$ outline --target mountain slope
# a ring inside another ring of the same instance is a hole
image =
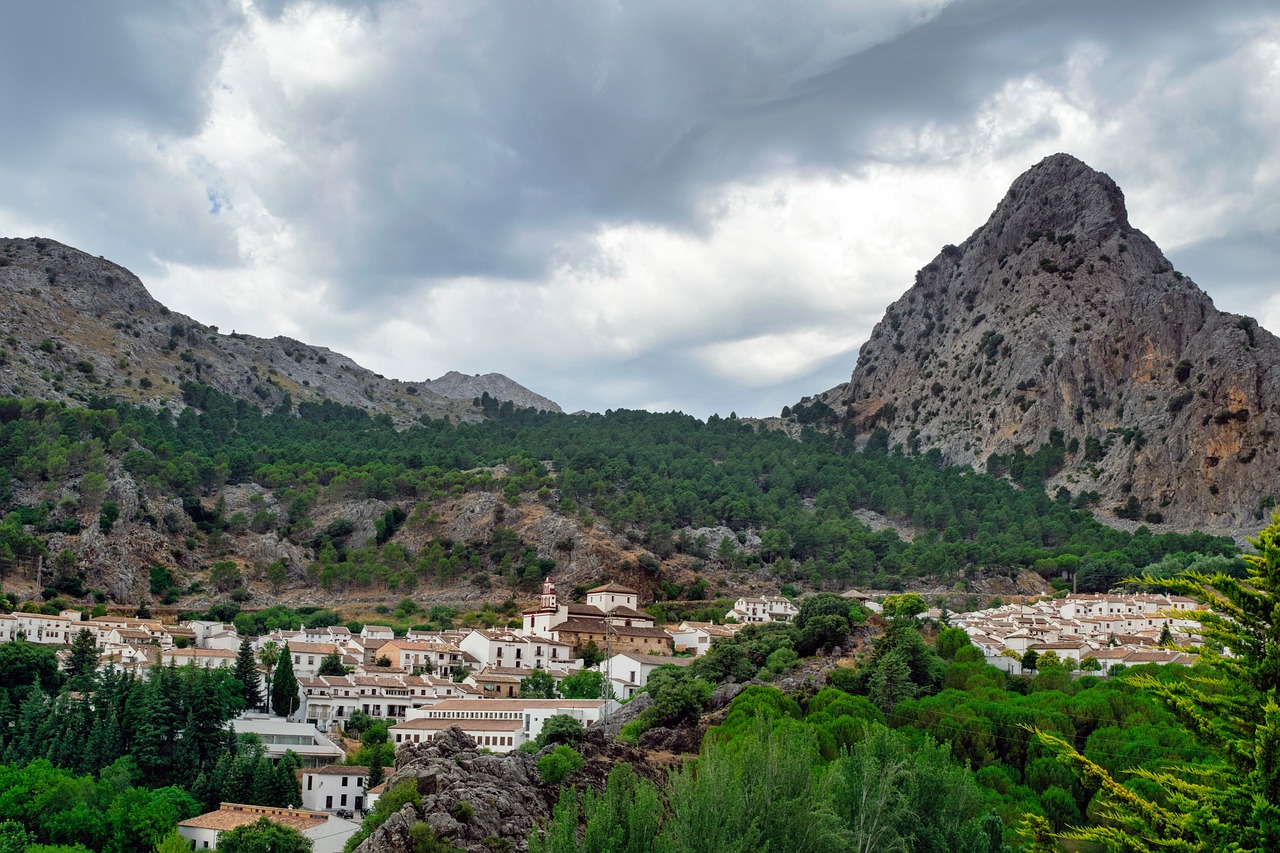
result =
[[[1047,158],[1019,177],[986,223],[959,246],[948,246],[916,276],[915,284],[891,306],[862,348],[851,380],[816,397],[863,433],[881,425],[891,441],[922,450],[937,447],[948,462],[1003,467],[1005,454],[1042,450],[1037,464],[1048,472],[1049,491],[1063,487],[1080,498],[1097,491],[1100,510],[1181,527],[1233,531],[1252,527],[1278,491],[1276,435],[1280,427],[1280,341],[1250,318],[1220,312],[1192,281],[1175,270],[1151,240],[1129,224],[1121,190],[1108,176],[1063,153]]]
[[[235,333],[227,334],[172,311],[151,297],[140,280],[126,269],[49,239],[0,239],[0,381],[0,392],[49,399],[81,399],[101,393],[150,404],[181,399],[180,384],[193,380],[272,409],[288,396],[293,402],[329,400],[392,416],[401,425],[423,416],[476,420],[482,415],[471,401],[484,393],[519,406],[560,412],[558,405],[499,374],[471,377],[452,372],[434,381],[408,382],[385,379],[341,354],[285,337],[266,339]]]

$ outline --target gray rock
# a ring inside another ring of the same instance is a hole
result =
[[[1228,533],[1257,528],[1259,500],[1274,493],[1280,446],[1272,437],[1280,430],[1280,341],[1250,318],[1222,313],[1190,279],[1175,270],[1151,239],[1128,223],[1122,192],[1108,176],[1063,153],[1045,159],[1017,179],[988,221],[959,246],[948,246],[917,274],[914,286],[890,307],[861,350],[851,380],[818,396],[842,418],[853,420],[864,437],[878,425],[888,429],[890,443],[939,449],[947,463],[983,466],[990,455],[1040,448],[1059,434],[1069,447],[1062,470],[1047,482],[1048,490],[1099,491],[1103,513],[1136,497],[1140,514],[1157,513],[1172,527]]]

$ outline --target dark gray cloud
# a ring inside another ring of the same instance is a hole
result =
[[[728,2],[366,3],[204,1],[197,4],[19,4],[0,30],[0,145],[0,230],[36,229],[134,267],[173,306],[220,325],[263,334],[283,332],[349,351],[386,373],[411,378],[458,370],[506,372],[573,409],[639,406],[768,413],[847,376],[861,336],[941,243],[958,241],[981,222],[1013,176],[1051,151],[1067,149],[1113,175],[1129,195],[1132,218],[1225,307],[1255,305],[1264,323],[1280,324],[1280,303],[1265,301],[1277,234],[1280,30],[1273,4],[1150,0],[1055,3],[991,0],[793,4]]]

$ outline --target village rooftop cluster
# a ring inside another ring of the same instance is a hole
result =
[[[224,802],[219,810],[182,822],[178,830],[198,848],[215,848],[219,833],[264,817],[304,831],[320,851],[339,850],[358,825],[349,819],[372,808],[385,785],[367,788],[368,768],[340,764],[346,754],[336,737],[357,712],[389,722],[389,735],[397,746],[430,742],[453,726],[490,752],[509,752],[538,737],[550,716],[566,715],[589,727],[598,725],[646,685],[652,672],[663,665],[687,666],[716,641],[752,624],[793,620],[798,610],[786,597],[740,597],[721,624],[688,621],[660,628],[638,606],[639,592],[614,582],[587,591],[585,603],[562,603],[549,577],[535,607],[523,611],[521,629],[410,631],[399,637],[389,626],[368,624],[358,634],[339,626],[272,632],[249,640],[250,647],[287,649],[299,687],[299,709],[286,719],[248,710],[232,722],[237,733],[256,733],[273,761],[292,749],[303,761],[302,809],[283,809]],[[1192,611],[1200,607],[1193,599],[1161,595],[1075,595],[949,616],[951,626],[963,628],[990,664],[1016,675],[1050,655],[1072,668],[1108,674],[1117,665],[1189,663],[1193,660],[1181,647],[1194,643]],[[89,631],[100,651],[100,668],[146,676],[153,666],[234,667],[243,639],[233,625],[201,619],[171,626],[154,619],[106,615],[85,620],[79,610],[52,615],[20,612],[0,615],[0,643],[18,640],[64,647],[57,653],[65,665],[71,643],[81,631]],[[603,674],[611,695],[595,699],[521,699],[521,682],[537,670],[559,683],[583,668],[585,649],[603,658],[594,668]],[[336,654],[347,674],[320,675],[321,663]],[[844,596],[878,612],[881,607],[867,596],[852,589]],[[257,666],[265,687],[269,670]]]

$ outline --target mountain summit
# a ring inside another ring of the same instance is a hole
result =
[[[150,295],[141,281],[124,267],[45,238],[0,239],[0,393],[51,399],[88,400],[92,395],[113,396],[154,406],[181,398],[183,385],[193,381],[271,409],[284,403],[332,401],[389,416],[402,425],[424,417],[479,420],[483,411],[472,402],[486,393],[499,402],[559,412],[559,405],[498,373],[467,377],[453,371],[438,379],[412,382],[388,379],[331,350],[281,336],[269,339],[220,330],[168,309]]]
[[[1049,492],[1124,518],[1225,532],[1255,527],[1279,491],[1276,432],[1280,429],[1280,341],[1251,318],[1219,312],[1205,293],[1171,265],[1151,239],[1129,224],[1122,191],[1110,177],[1065,154],[1053,154],[1016,179],[987,222],[959,246],[949,245],[916,275],[915,284],[888,309],[859,354],[851,380],[816,397],[862,434],[883,426],[891,444],[901,443],[914,453],[936,447],[950,463],[980,465],[1024,479],[1045,477]]]

